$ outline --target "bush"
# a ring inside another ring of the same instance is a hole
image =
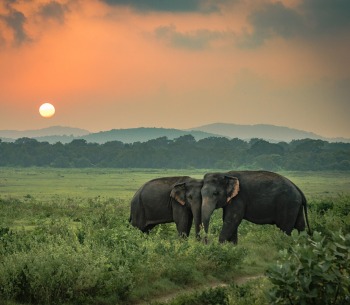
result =
[[[340,232],[331,234],[327,239],[318,232],[314,232],[313,236],[310,237],[303,233],[298,236],[293,235],[294,242],[288,250],[286,249],[280,252],[280,260],[268,269],[267,274],[273,286],[269,293],[270,299],[273,304],[345,304],[350,302],[350,234],[344,235]]]
[[[108,295],[106,296],[115,295],[115,301],[125,298],[131,290],[133,283],[132,276],[128,267],[119,265],[114,263],[113,259],[101,252],[97,253],[85,246],[75,247],[62,242],[58,245],[52,244],[45,244],[45,247],[33,247],[29,252],[20,252],[5,256],[0,264],[0,295],[1,299],[13,299],[19,301],[23,301],[44,304],[50,304],[61,303],[67,301],[74,301],[87,302],[91,297]]]
[[[266,291],[268,288],[269,281],[265,278],[258,278],[256,279],[250,280],[243,284],[239,285],[234,284],[230,286],[229,295],[230,305],[260,305],[269,304],[267,298]]]
[[[261,278],[257,279],[251,280],[244,284],[240,285],[221,286],[213,288],[205,289],[204,290],[195,292],[182,294],[167,302],[154,302],[150,304],[155,305],[229,305],[267,305],[268,301],[265,293],[268,282],[266,279]]]
[[[209,244],[204,246],[200,244],[197,247],[195,253],[197,253],[198,261],[202,263],[197,267],[202,269],[204,273],[211,273],[220,276],[220,274],[228,273],[232,271],[236,270],[241,267],[243,261],[247,253],[246,249],[242,247],[237,247],[231,243],[226,243],[222,244],[217,241],[213,241]]]
[[[229,303],[228,289],[224,287],[218,287],[214,288],[211,288],[207,290],[190,294],[184,294],[165,304],[172,305],[228,305]],[[153,305],[157,305],[157,304],[161,305],[163,303],[152,303]]]

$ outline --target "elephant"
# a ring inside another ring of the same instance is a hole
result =
[[[225,173],[206,173],[203,180],[203,186],[201,191],[202,199],[202,222],[206,235],[205,240],[207,240],[210,219],[214,209],[223,208],[223,225],[219,237],[219,242],[232,242],[237,245],[238,240],[237,231],[242,219],[245,219],[256,224],[274,224],[289,236],[295,227],[299,232],[305,230],[305,218],[308,230],[311,234],[307,213],[307,204],[306,199],[302,191],[292,182],[286,178],[276,173],[265,171],[230,171]],[[303,209],[305,214],[304,220]]]
[[[201,219],[201,188],[203,183],[203,179],[195,179],[188,176],[178,176],[176,177],[164,177],[151,180],[147,182],[136,192],[131,201],[130,214],[129,222],[143,232],[148,232],[158,224],[175,222],[179,235],[184,236],[189,236],[193,220],[194,219],[196,237],[199,238]]]

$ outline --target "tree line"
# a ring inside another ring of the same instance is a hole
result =
[[[350,170],[350,143],[330,143],[326,141],[309,139],[295,140],[289,143],[283,142],[273,143],[257,138],[246,141],[237,138],[231,139],[216,137],[207,138],[196,141],[192,135],[185,135],[170,141],[166,136],[144,142],[136,142],[129,145],[119,141],[113,141],[102,144],[90,143],[82,139],[76,139],[67,144],[42,142],[29,138],[21,138],[13,142],[0,142],[0,166],[11,166],[28,167],[32,166],[66,168],[100,167],[123,168],[199,168],[240,169],[289,170]]]

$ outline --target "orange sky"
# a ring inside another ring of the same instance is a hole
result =
[[[243,124],[271,124],[306,130],[328,137],[350,137],[349,115],[350,111],[350,2],[346,0],[295,0],[283,1],[261,0],[162,0],[139,1],[135,0],[32,0],[2,0],[0,4],[0,129],[36,129],[56,125],[84,128],[93,131],[137,127],[189,128],[216,122]],[[48,119],[41,118],[37,110],[43,102],[51,102],[56,108],[55,117]]]

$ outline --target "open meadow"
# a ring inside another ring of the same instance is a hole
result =
[[[221,224],[221,210],[216,211],[211,222],[208,245],[196,240],[192,231],[188,239],[178,238],[174,224],[159,225],[148,236],[128,224],[130,200],[137,189],[148,180],[165,176],[188,175],[200,179],[208,170],[188,169],[184,170],[96,169],[0,168],[0,299],[9,304],[163,304],[157,298],[171,293],[189,291],[186,295],[180,295],[168,304],[268,304],[271,297],[281,298],[279,304],[284,304],[277,289],[271,292],[277,272],[273,267],[294,245],[309,241],[307,236],[295,234],[289,237],[280,232],[274,225],[256,225],[243,221],[239,228],[239,242],[237,246],[217,243]],[[349,255],[349,240],[341,235],[350,232],[350,172],[280,172],[294,182],[304,193],[308,201],[309,217],[311,229],[318,232],[314,238],[320,246],[322,237],[345,240],[341,248]],[[349,300],[348,282],[343,284],[345,291],[339,288],[336,293],[338,300]],[[247,277],[258,278],[239,286],[234,284]],[[310,256],[309,261],[316,259]]]

